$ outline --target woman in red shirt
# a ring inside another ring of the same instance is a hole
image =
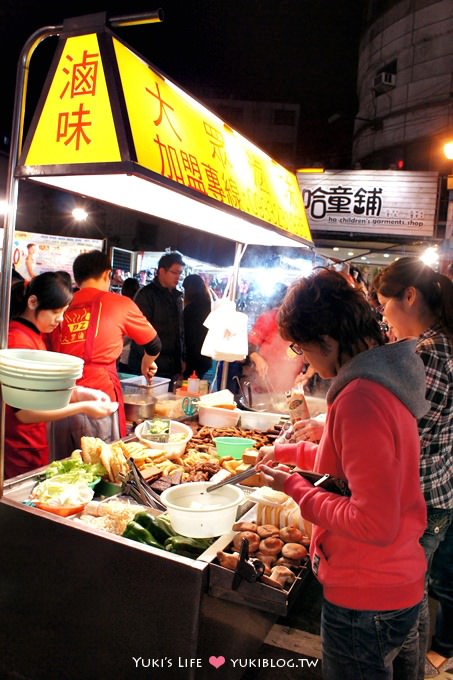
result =
[[[333,379],[327,394],[327,419],[319,445],[302,441],[296,444],[280,444],[260,452],[262,473],[269,484],[291,496],[300,505],[302,517],[313,524],[310,552],[313,571],[323,587],[324,598],[321,622],[324,680],[368,678],[374,680],[413,680],[417,675],[419,651],[416,635],[420,605],[423,595],[426,560],[419,541],[426,524],[426,509],[419,481],[420,446],[416,419],[425,414],[429,406],[425,399],[425,375],[422,361],[415,353],[415,341],[407,341],[385,344],[378,325],[364,296],[336,272],[324,271],[295,283],[285,298],[279,316],[280,332],[323,378]],[[340,495],[324,489],[285,467],[270,467],[264,464],[271,459],[338,478],[348,483],[349,495]]]
[[[50,463],[47,435],[47,422],[59,420],[76,413],[85,413],[97,418],[110,414],[117,407],[106,394],[98,390],[76,387],[73,391],[70,403],[63,409],[47,411],[37,411],[17,409],[6,405],[5,414],[5,478],[13,477]],[[19,281],[13,285],[11,300],[11,318],[8,335],[8,347],[42,350],[47,350],[43,334],[51,333],[60,323],[72,297],[72,291],[66,278],[59,272],[47,272],[35,277],[27,286],[24,281]]]

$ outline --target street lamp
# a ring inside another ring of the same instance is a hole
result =
[[[77,207],[72,210],[72,215],[75,221],[80,222],[86,221],[88,217],[88,214],[85,209],[80,207]]]
[[[445,157],[450,160],[453,160],[453,142],[449,142],[445,144],[443,148]]]
[[[453,236],[453,175],[449,174],[447,178],[448,202],[448,207],[446,224],[445,239],[451,239]],[[443,148],[444,153],[445,157],[449,160],[453,160],[453,140],[445,144]]]

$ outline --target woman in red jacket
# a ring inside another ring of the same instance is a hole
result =
[[[94,418],[103,417],[113,412],[117,406],[102,391],[76,387],[73,391],[70,404],[62,409],[47,411],[21,410],[6,405],[5,416],[5,478],[10,478],[50,463],[47,434],[47,422],[59,420],[76,413],[85,413]],[[27,285],[21,280],[13,285],[11,299],[11,318],[8,335],[8,347],[45,350],[44,334],[52,332],[62,320],[63,314],[72,298],[72,292],[64,275],[56,272],[46,272],[36,277]]]
[[[324,271],[295,283],[283,302],[279,317],[280,332],[323,378],[333,378],[327,397],[327,420],[319,445],[303,442],[262,449],[260,456],[264,477],[274,488],[285,491],[299,503],[302,516],[313,524],[310,552],[313,571],[323,586],[324,599],[321,626],[324,680],[412,679],[417,675],[418,645],[415,633],[423,590],[426,561],[419,541],[426,524],[426,509],[420,487],[418,466],[420,449],[416,419],[426,412],[424,368],[412,341],[384,344],[379,327],[363,294],[352,287],[336,272]],[[342,479],[348,485],[350,495],[339,495],[314,485],[299,474],[264,464],[271,459]],[[400,650],[409,638],[414,642],[402,656]]]

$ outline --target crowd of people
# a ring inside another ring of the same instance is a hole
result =
[[[317,445],[302,436],[294,443],[281,443],[260,452],[260,466],[267,483],[297,500],[303,517],[314,524],[310,553],[313,569],[323,587],[324,600],[321,625],[324,679],[357,678],[420,680],[438,675],[442,670],[453,666],[453,474],[452,455],[453,427],[453,282],[416,258],[401,258],[382,270],[371,285],[379,303],[375,309],[365,293],[341,272],[322,270],[294,284],[283,301],[278,318],[280,335],[324,378],[329,378],[327,419]],[[347,483],[350,496],[337,496],[313,485],[302,476],[290,473],[287,463],[342,479]],[[428,594],[438,601],[437,618],[431,640],[428,604]]]
[[[313,526],[310,554],[313,571],[322,585],[324,597],[321,626],[324,679],[355,678],[421,680],[453,665],[453,288],[451,277],[439,274],[416,258],[404,257],[381,270],[370,286],[355,272],[321,268],[290,286],[278,286],[268,308],[250,329],[248,361],[264,391],[285,391],[304,376],[305,383],[314,378],[326,385],[327,416],[324,424],[301,421],[295,425],[293,442],[282,441],[259,452],[259,467],[267,484],[288,494],[299,504],[303,518]],[[67,353],[84,359],[84,369],[67,407],[56,411],[25,411],[7,406],[5,432],[5,478],[45,465],[50,457],[62,458],[79,446],[81,435],[93,435],[110,442],[125,435],[125,420],[118,366],[151,379],[156,375],[170,379],[170,385],[194,372],[202,379],[212,367],[212,359],[201,354],[212,297],[202,277],[193,273],[181,280],[187,267],[179,251],[165,252],[159,260],[153,280],[142,288],[135,279],[125,281],[121,295],[110,292],[111,263],[104,253],[93,251],[79,255],[72,265],[76,291],[65,272],[49,272],[13,283],[8,346],[43,349]],[[335,495],[294,472],[293,467],[339,478],[348,485],[347,495]],[[436,625],[431,636],[428,596],[438,601]]]
[[[7,407],[5,433],[5,478],[10,478],[44,465],[51,459],[63,458],[79,447],[81,436],[93,436],[111,442],[126,435],[126,423],[122,391],[118,373],[119,369],[142,375],[149,381],[156,375],[170,379],[170,390],[175,381],[196,372],[201,379],[211,367],[212,359],[201,355],[201,348],[207,329],[202,325],[210,311],[211,299],[207,286],[200,276],[193,274],[184,278],[182,292],[178,286],[186,266],[178,251],[165,252],[160,258],[153,281],[142,288],[133,276],[123,282],[121,294],[110,292],[112,269],[109,257],[105,253],[95,250],[78,255],[73,264],[73,278],[65,272],[46,272],[27,279],[15,276],[12,283],[8,348],[45,349],[72,355],[84,359],[83,374],[73,392],[70,404],[63,409],[52,411],[28,411]]]

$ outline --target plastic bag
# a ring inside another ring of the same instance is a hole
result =
[[[247,356],[248,350],[248,330],[247,325],[248,319],[246,314],[236,310],[236,306],[234,302],[228,299],[223,298],[213,303],[212,310],[206,319],[204,324],[208,329],[201,351],[202,355],[211,357],[216,360],[229,362],[238,361],[242,361]]]

